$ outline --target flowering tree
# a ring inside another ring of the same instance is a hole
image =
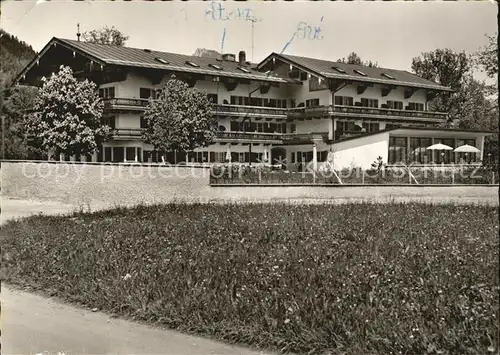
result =
[[[60,153],[71,155],[82,155],[94,153],[102,140],[106,139],[109,133],[109,127],[101,125],[100,120],[103,110],[103,103],[98,96],[96,84],[89,81],[78,81],[73,75],[71,68],[61,66],[60,71],[49,78],[43,78],[44,83],[35,100],[33,111],[26,120],[28,133],[34,136],[44,150],[54,149],[57,157]]]
[[[143,130],[143,138],[145,142],[153,145],[155,150],[162,151],[191,151],[196,148],[210,145],[213,141],[217,127],[217,119],[212,114],[212,104],[206,94],[194,88],[190,88],[187,84],[181,81],[172,79],[168,81],[155,100],[151,98],[143,116],[147,127]]]

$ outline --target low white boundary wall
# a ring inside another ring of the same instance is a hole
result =
[[[3,198],[56,201],[91,209],[143,203],[147,204],[180,201],[192,202],[223,201],[232,201],[251,202],[289,200],[297,202],[315,202],[328,200],[332,202],[363,201],[385,202],[393,200],[400,201],[449,202],[468,203],[473,202],[498,205],[498,186],[423,186],[361,186],[339,187],[303,186],[252,186],[210,187],[209,182],[209,169],[196,167],[164,167],[102,165],[51,163],[1,162],[1,191]]]

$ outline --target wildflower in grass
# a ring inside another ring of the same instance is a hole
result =
[[[131,278],[132,277],[128,272],[124,277],[123,275],[123,280],[125,280],[125,281]]]
[[[290,323],[290,318],[289,320],[288,318],[284,320],[284,324],[286,324]]]

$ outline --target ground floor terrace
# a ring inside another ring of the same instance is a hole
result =
[[[294,141],[263,141],[242,139],[229,142],[218,142],[208,147],[197,149],[191,152],[174,151],[170,152],[158,152],[154,147],[139,140],[114,140],[104,143],[98,152],[85,157],[62,157],[62,160],[71,160],[101,162],[132,162],[145,163],[198,164],[230,163],[237,164],[273,164],[291,171],[303,170],[307,166],[313,169],[319,169],[328,161],[335,169],[354,168],[369,169],[374,161],[381,157],[383,162],[388,165],[433,165],[470,164],[493,158],[484,154],[485,137],[494,133],[489,132],[467,131],[451,129],[405,127],[407,128],[396,128],[362,134],[358,136],[331,141],[320,135],[310,135]],[[455,149],[465,145],[477,148],[477,152],[454,152]],[[428,150],[427,148],[438,143],[448,146],[449,150]]]

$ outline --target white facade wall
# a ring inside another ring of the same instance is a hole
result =
[[[388,159],[389,137],[389,132],[385,133],[375,134],[367,137],[355,139],[337,143],[333,146],[334,156],[334,168],[340,170],[344,168],[359,167],[363,169],[367,169],[371,168],[371,165],[380,155],[385,163]]]
[[[314,119],[310,120],[298,121],[294,122],[296,125],[297,133],[314,133],[323,132],[328,133],[330,128],[331,120],[330,118],[323,118],[321,119]]]
[[[139,129],[140,127],[140,114],[136,113],[119,113],[119,114],[114,117],[116,117],[115,122],[116,128],[123,128],[123,129],[127,128]]]

